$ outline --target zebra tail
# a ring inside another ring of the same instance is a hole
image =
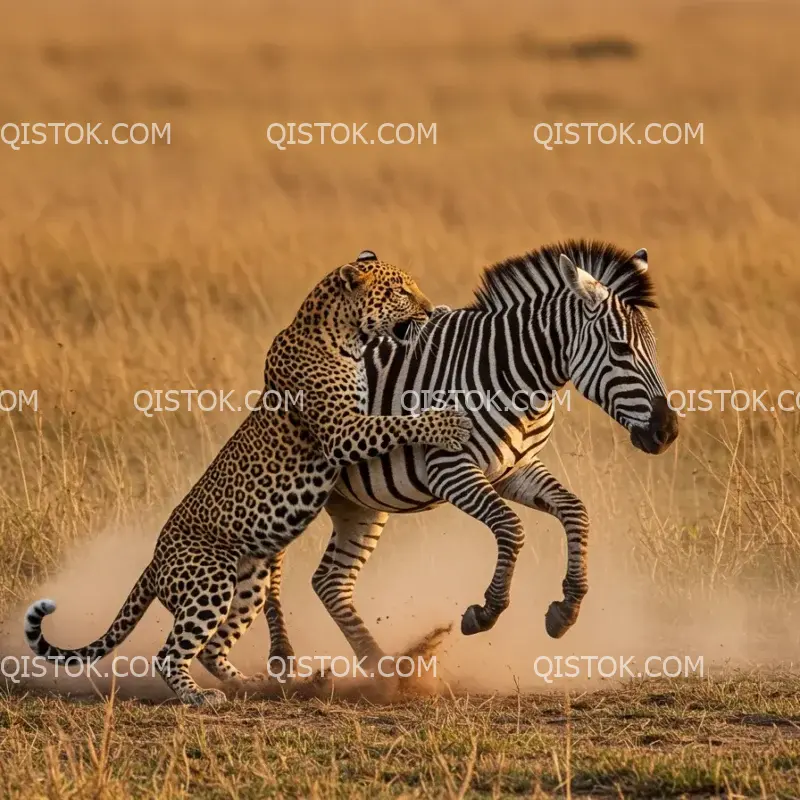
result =
[[[104,635],[85,647],[74,649],[63,649],[50,644],[42,634],[42,619],[56,610],[56,603],[49,599],[42,599],[32,604],[28,609],[25,616],[25,635],[28,645],[34,653],[50,661],[91,663],[102,658],[124,641],[140,620],[155,597],[155,583],[152,562],[144,571],[137,581],[115,619]]]

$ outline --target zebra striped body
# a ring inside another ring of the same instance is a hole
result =
[[[440,314],[429,324],[430,332],[416,352],[386,340],[365,355],[369,391],[368,414],[408,414],[447,402],[471,413],[474,427],[473,434],[465,449],[490,483],[496,483],[528,463],[544,447],[552,430],[555,404],[550,398],[552,387],[541,385],[535,372],[527,373],[528,385],[521,382],[514,386],[500,377],[491,365],[503,362],[507,343],[522,340],[517,319],[479,309],[461,309]],[[383,457],[353,466],[342,474],[337,490],[342,497],[365,507],[391,513],[419,511],[445,502],[430,490],[422,447],[396,449]],[[469,354],[459,349],[465,340],[486,360],[485,370],[476,370]],[[502,380],[508,391],[497,390]]]
[[[331,540],[311,584],[357,655],[377,660],[383,653],[356,611],[353,596],[358,573],[373,552],[389,514],[421,511],[447,501],[489,526],[497,541],[497,562],[483,605],[471,605],[462,617],[461,632],[471,634],[491,629],[509,602],[514,565],[524,538],[523,526],[509,501],[551,514],[561,521],[567,537],[567,566],[562,599],[552,602],[544,619],[548,635],[560,638],[575,622],[588,585],[586,559],[590,519],[582,502],[551,475],[538,456],[553,428],[555,408],[554,393],[569,382],[629,431],[633,446],[652,454],[663,452],[677,436],[677,416],[669,408],[656,360],[654,336],[643,309],[655,306],[644,250],[632,254],[598,242],[571,242],[538,250],[487,269],[473,304],[465,309],[437,312],[413,351],[384,341],[365,351],[369,393],[365,403],[370,414],[406,414],[450,400],[469,412],[474,425],[471,437],[460,454],[410,446],[346,469],[326,507],[334,525]],[[278,603],[280,585],[271,585],[270,594],[277,602],[266,609],[272,642],[270,657],[282,659],[293,655]],[[466,392],[493,399],[470,406]],[[281,553],[272,564],[280,568]]]

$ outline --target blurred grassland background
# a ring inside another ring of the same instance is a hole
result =
[[[647,246],[662,309],[651,314],[669,387],[800,391],[798,204],[800,89],[799,8],[790,4],[437,2],[157,3],[114,5],[77,0],[71,3],[3,4],[0,43],[2,121],[170,122],[171,145],[0,147],[0,389],[38,390],[39,412],[25,409],[0,415],[0,613],[30,600],[34,584],[56,571],[70,548],[102,530],[140,528],[149,539],[244,414],[179,412],[147,418],[132,405],[135,391],[156,388],[258,389],[266,348],[319,276],[366,248],[412,271],[435,303],[467,304],[484,265],[571,236],[604,239],[631,250]],[[622,430],[574,394],[544,458],[588,504],[598,541],[592,546],[667,598],[746,588],[795,608],[800,571],[799,413],[689,413],[676,448],[657,460],[632,451]],[[536,123],[558,121],[704,123],[704,144],[648,146],[583,144],[546,150],[532,140]],[[436,123],[438,140],[417,146],[311,145],[280,151],[264,140],[270,122]],[[376,563],[403,549],[412,553],[439,533],[410,518],[392,523],[408,533],[379,548]],[[528,545],[541,554],[538,569],[560,580],[562,537],[553,534],[549,551],[531,534]],[[296,545],[311,563],[325,541],[321,532]],[[530,513],[530,526],[559,527]],[[468,528],[492,553],[485,532]]]

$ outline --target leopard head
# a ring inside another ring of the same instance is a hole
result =
[[[421,291],[412,277],[395,266],[379,260],[374,252],[366,250],[361,252],[356,260],[339,268],[337,272],[337,278],[355,313],[359,330],[367,341],[382,336],[388,336],[401,343],[412,343],[429,319],[433,310],[433,304]]]

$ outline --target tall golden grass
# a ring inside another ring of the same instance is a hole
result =
[[[0,611],[29,600],[32,584],[58,568],[66,549],[103,527],[159,518],[177,501],[244,414],[178,412],[147,418],[132,403],[138,389],[205,387],[243,393],[259,386],[264,351],[318,276],[367,247],[414,272],[436,303],[468,303],[483,265],[557,239],[600,237],[630,249],[647,246],[662,308],[654,314],[663,372],[671,388],[799,389],[797,193],[800,53],[795,40],[800,11],[789,5],[385,2],[227,4],[146,1],[130,7],[78,0],[4,7],[0,42],[2,121],[170,122],[172,143],[148,146],[46,145],[0,150],[0,389],[38,391],[39,411],[26,408],[0,415]],[[659,460],[632,452],[619,428],[575,398],[546,457],[558,473],[568,455],[579,454],[569,478],[600,522],[624,519],[634,560],[667,592],[690,575],[698,588],[748,582],[790,598],[800,582],[799,410],[795,413],[689,413],[676,447]],[[270,122],[436,123],[438,140],[417,146],[311,145],[278,150],[264,139]],[[647,146],[583,144],[546,151],[532,140],[537,122],[704,123],[704,144]]]

